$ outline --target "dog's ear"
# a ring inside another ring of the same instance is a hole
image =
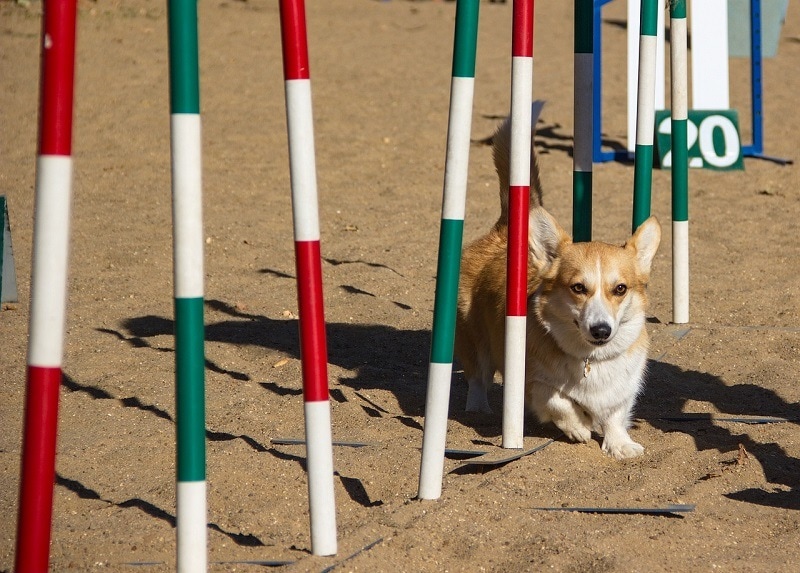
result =
[[[652,262],[661,240],[661,227],[657,219],[653,215],[639,226],[633,235],[626,244],[626,246],[632,246],[636,251],[637,262],[641,271],[645,273],[649,273]]]
[[[558,255],[563,244],[570,241],[569,237],[552,216],[544,209],[539,206],[530,211],[529,220],[529,249],[534,262],[539,269],[543,269],[550,265]]]

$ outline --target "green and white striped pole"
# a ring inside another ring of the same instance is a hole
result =
[[[633,219],[632,229],[636,229],[650,216],[651,206],[652,173],[655,112],[655,94],[658,6],[658,0],[641,0],[637,108],[635,155],[634,166]]]
[[[177,570],[182,573],[207,571],[207,538],[204,367],[204,293],[201,162],[201,122],[199,106],[197,0],[168,0],[168,7],[173,215],[174,292],[176,372],[177,481]]]
[[[574,34],[574,128],[573,175],[573,239],[577,242],[591,241],[592,232],[592,177],[593,159],[592,155],[593,133],[594,33],[593,29],[594,11],[593,0],[575,0]]]
[[[473,99],[479,4],[479,0],[457,0],[450,106],[441,222],[431,346],[418,499],[437,499],[441,496],[445,452],[450,386],[452,371],[456,314],[466,196]]]
[[[673,322],[679,324],[689,323],[689,233],[688,210],[688,148],[687,135],[688,113],[688,85],[686,0],[672,0],[670,4],[671,28],[671,145],[673,161],[671,174],[672,192],[672,237],[673,265],[672,272]]]

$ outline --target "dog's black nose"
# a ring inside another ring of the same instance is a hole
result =
[[[594,339],[600,341],[604,341],[608,339],[610,335],[612,330],[611,326],[605,323],[599,323],[601,324],[594,325],[590,328],[590,332]]]

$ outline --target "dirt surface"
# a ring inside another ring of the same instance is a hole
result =
[[[333,430],[335,440],[368,442],[367,448],[337,447],[334,453],[339,552],[335,557],[311,556],[303,446],[272,444],[275,438],[302,438],[303,420],[278,3],[270,0],[208,0],[200,3],[206,267],[209,558],[211,571],[257,571],[266,563],[289,562],[288,571],[525,571],[784,571],[796,566],[800,538],[800,386],[798,382],[800,331],[797,167],[747,158],[744,172],[691,172],[691,324],[672,325],[669,172],[655,171],[653,209],[664,225],[664,240],[655,261],[648,326],[653,338],[648,386],[638,405],[632,437],[647,448],[644,456],[621,464],[603,455],[597,441],[578,446],[558,439],[539,452],[499,467],[462,468],[463,460],[447,459],[441,500],[416,501],[430,338],[450,84],[454,3],[335,0],[308,4]],[[68,321],[60,418],[51,557],[51,570],[169,571],[175,567],[175,500],[170,165],[165,2],[153,0],[80,0],[74,144],[75,170]],[[11,571],[13,562],[26,356],[37,120],[40,2],[25,7],[2,1],[0,10],[0,193],[8,197],[21,301],[0,313],[0,571]],[[550,2],[537,5],[534,93],[546,101],[537,141],[547,207],[570,229],[572,165],[572,2]],[[764,60],[766,151],[773,156],[798,159],[800,11],[791,6],[775,59]],[[486,138],[509,107],[511,4],[482,3],[473,128],[474,139]],[[617,1],[604,9],[604,138],[619,145],[625,142],[625,4]],[[594,238],[622,242],[630,227],[633,168],[617,163],[595,166]],[[500,444],[502,387],[498,382],[489,394],[497,415],[464,414],[466,383],[457,371],[452,386],[448,447],[493,450]],[[475,238],[493,223],[499,208],[489,147],[472,146],[465,240]],[[748,61],[731,59],[732,105],[741,109],[742,138],[750,142]],[[694,512],[672,515],[579,513],[538,508],[662,508],[672,504],[696,504]],[[525,446],[543,445],[557,433],[528,420]],[[749,424],[729,420],[743,415],[790,418],[783,423]]]

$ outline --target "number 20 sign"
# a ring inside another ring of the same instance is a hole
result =
[[[705,168],[717,170],[727,170],[744,169],[743,159],[738,126],[738,113],[734,110],[690,110],[688,114],[687,131],[689,168]],[[672,169],[671,133],[671,122],[669,109],[656,112],[656,142],[661,169]]]

